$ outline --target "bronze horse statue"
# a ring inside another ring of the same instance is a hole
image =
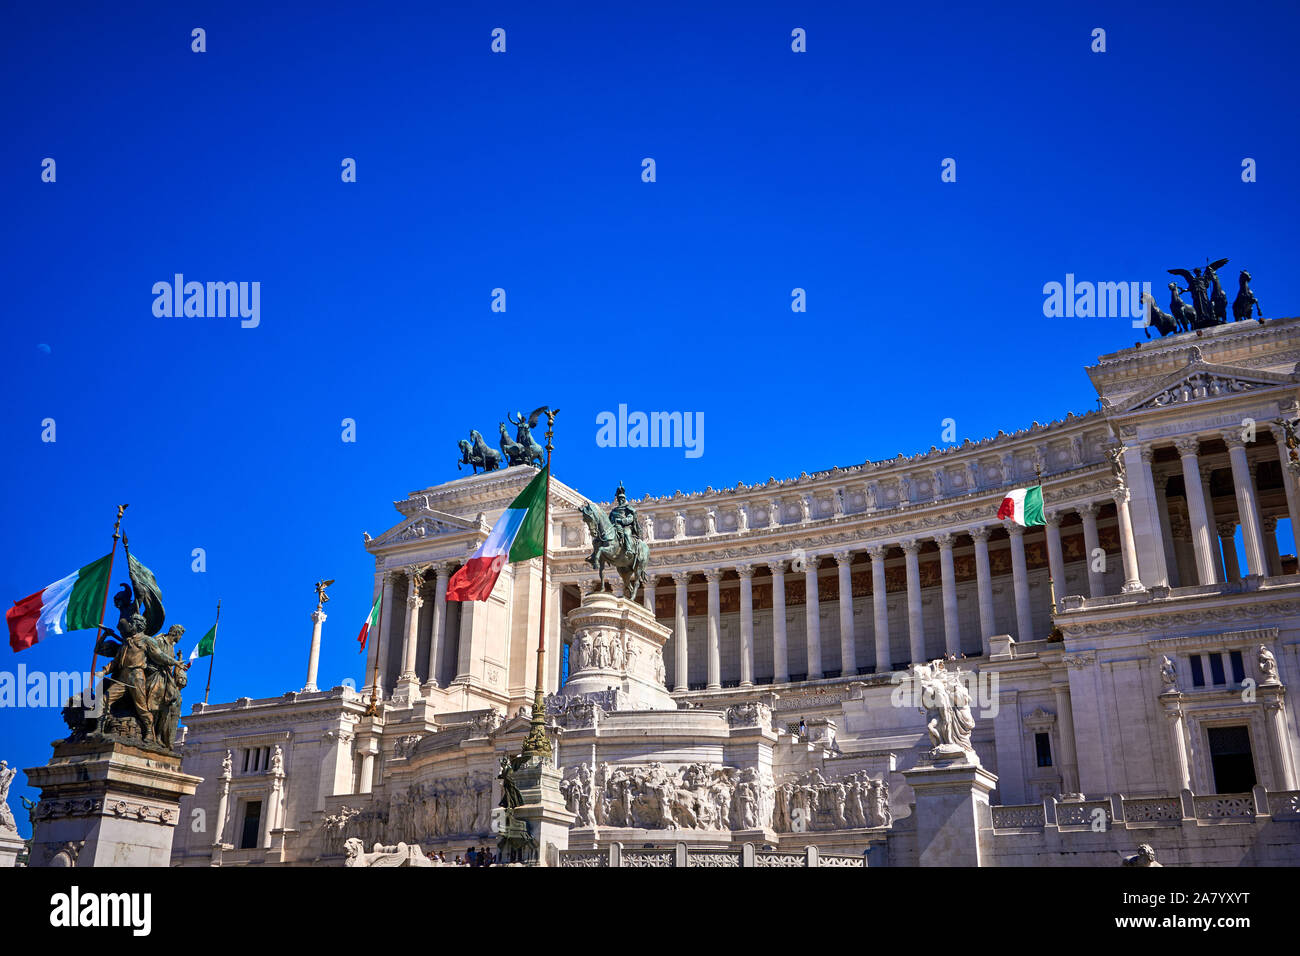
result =
[[[1184,302],[1178,294],[1182,291],[1187,291],[1180,288],[1176,282],[1170,282],[1169,287],[1171,295],[1170,306],[1170,311],[1179,331],[1186,331],[1197,328],[1196,312],[1193,306]]]
[[[528,463],[530,459],[527,449],[522,445],[510,439],[508,435],[506,423],[500,422],[499,427],[500,436],[499,443],[501,453],[507,461],[507,467],[522,464]]]
[[[1233,303],[1234,320],[1239,321],[1251,319],[1252,305],[1257,312],[1259,320],[1263,320],[1262,313],[1257,300],[1249,286],[1252,277],[1249,272],[1242,270],[1239,276],[1239,291]]]
[[[470,431],[470,441],[460,440],[458,444],[462,457],[458,463],[458,471],[464,463],[470,464],[476,474],[480,466],[486,472],[498,469],[501,464],[501,453],[487,445],[480,433],[475,430]]]
[[[1212,263],[1208,263],[1205,270],[1205,275],[1208,279],[1210,284],[1210,292],[1209,296],[1212,315],[1217,323],[1226,323],[1227,298],[1226,293],[1222,288],[1216,270],[1226,264],[1230,260],[1220,259]]]
[[[1162,337],[1179,331],[1173,317],[1159,308],[1151,294],[1144,292],[1141,298],[1142,303],[1147,307],[1148,322],[1144,329],[1147,338],[1150,338],[1150,326],[1156,327]]]
[[[634,546],[630,555],[622,547],[614,527],[605,513],[585,502],[579,510],[593,539],[593,550],[586,560],[600,575],[602,589],[604,582],[603,573],[606,565],[613,567],[621,577],[624,587],[624,597],[635,602],[638,593],[645,581],[650,549],[644,540],[633,539]]]

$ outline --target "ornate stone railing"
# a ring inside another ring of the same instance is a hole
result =
[[[1255,812],[1254,799],[1252,793],[1240,793],[1238,794],[1217,794],[1194,797],[1194,806],[1197,819],[1215,820],[1237,818],[1253,819]]]
[[[1257,817],[1267,816],[1276,821],[1300,821],[1300,791],[1266,791],[1259,785],[1250,793],[1193,795],[1189,790],[1175,796],[1128,798],[1118,796],[1081,801],[1061,801],[1051,796],[1039,804],[1017,805],[996,805],[989,807],[994,830],[1039,829],[1050,826],[1061,828],[1097,828],[1104,814],[1104,829],[1133,826],[1170,826],[1190,822],[1209,824],[1225,822],[1253,822]]]
[[[1098,821],[1103,819],[1108,827],[1113,821],[1110,802],[1105,800],[1095,800],[1073,803],[1057,803],[1057,826],[1095,827]],[[1100,809],[1101,817],[1097,814]]]
[[[864,868],[868,865],[866,854],[821,854],[814,845],[798,850],[756,850],[752,843],[738,847],[692,847],[684,843],[627,849],[617,842],[602,849],[567,850],[559,853],[558,864],[562,867],[628,867],[651,868],[700,867],[727,868],[749,868],[753,867],[784,868],[823,867]]]
[[[1272,819],[1277,820],[1300,820],[1300,790],[1271,792],[1267,795]]]
[[[1176,797],[1159,797],[1157,798],[1141,798],[1125,799],[1122,804],[1126,823],[1176,823],[1181,821],[1182,815],[1181,801]]]
[[[998,829],[1029,828],[1042,828],[1045,824],[1044,806],[1040,803],[1030,805],[1015,805],[991,806],[993,828]]]

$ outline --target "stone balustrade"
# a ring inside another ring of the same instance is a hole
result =
[[[664,868],[687,867],[740,868],[867,867],[869,854],[822,853],[813,845],[796,850],[757,849],[751,842],[737,848],[699,848],[680,843],[632,849],[615,842],[602,849],[571,849],[558,853],[560,867],[582,868],[625,867]]]

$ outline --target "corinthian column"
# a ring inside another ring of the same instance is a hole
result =
[[[428,671],[425,688],[431,690],[441,686],[438,678],[444,646],[444,635],[447,615],[446,611],[448,583],[452,568],[448,563],[440,563],[433,568],[435,579],[434,599],[430,635]]]
[[[311,615],[313,626],[312,639],[310,648],[307,680],[302,693],[314,693],[318,691],[317,682],[322,623],[328,618],[319,605]]]
[[[381,652],[386,644],[383,638],[389,624],[388,617],[391,573],[379,572],[379,598],[380,602],[379,627],[367,636],[367,657],[365,678],[367,682],[362,691],[362,697],[368,699],[372,696],[383,696],[376,692],[377,687],[382,687],[383,681],[382,669],[380,663],[383,659]]]
[[[1199,584],[1216,584],[1216,574],[1211,548],[1210,533],[1198,458],[1199,442],[1195,437],[1178,438],[1174,443],[1181,459],[1191,532]]]
[[[805,610],[807,639],[806,643],[807,659],[807,680],[821,679],[823,675],[821,656],[820,627],[820,614],[818,584],[818,568],[819,556],[809,555],[806,560],[805,578],[806,586],[806,597]]]
[[[720,677],[720,603],[719,584],[723,571],[719,568],[711,568],[704,571],[707,584],[707,690],[721,690]]]
[[[1217,529],[1225,565],[1225,581],[1238,581],[1241,577],[1235,541],[1236,520],[1227,520],[1218,522]]]
[[[1004,521],[1010,540],[1013,571],[1013,580],[1017,625],[1016,642],[1026,642],[1034,639],[1028,586],[1026,554],[1024,544],[1024,528],[1010,521]]]
[[[920,541],[908,539],[900,543],[905,555],[907,587],[909,632],[909,652],[912,664],[923,663],[926,659],[924,641],[921,598],[919,576],[919,559]]]
[[[1300,535],[1300,491],[1297,487],[1297,471],[1300,471],[1300,466],[1291,463],[1284,430],[1279,427],[1272,430],[1277,446],[1283,487],[1285,492],[1291,525],[1297,535]]]
[[[969,531],[975,545],[977,584],[982,652],[986,658],[990,653],[989,639],[996,631],[988,542],[991,529],[985,526],[978,526]]]
[[[1265,549],[1265,554],[1270,575],[1280,575],[1282,571],[1280,551],[1276,533],[1278,519],[1274,516],[1264,516],[1261,520],[1261,525]]]
[[[745,688],[753,687],[754,653],[753,613],[752,587],[753,565],[743,564],[736,568],[740,581],[741,660],[740,665],[741,674],[740,687]]]
[[[875,673],[882,674],[890,672],[892,668],[885,570],[884,563],[887,548],[883,545],[872,545],[867,550],[872,562],[872,586],[874,625]]]
[[[951,533],[943,533],[935,537],[940,549],[941,580],[942,598],[944,613],[945,650],[947,654],[957,656],[961,654],[953,549],[956,536]]]
[[[1103,596],[1105,592],[1104,572],[1094,567],[1096,560],[1096,553],[1100,548],[1097,518],[1100,506],[1096,503],[1088,503],[1077,508],[1083,523],[1089,591],[1089,596],[1094,598]]]
[[[1112,493],[1116,503],[1125,581],[1122,592],[1135,592],[1144,590],[1139,574],[1136,548],[1129,506],[1130,495],[1127,488],[1121,486]]]
[[[857,669],[854,626],[854,614],[851,567],[853,559],[852,551],[837,551],[834,555],[838,570],[838,576],[841,666],[841,677],[857,675]]]
[[[1064,593],[1065,579],[1063,552],[1060,526],[1062,515],[1055,511],[1045,515],[1049,571],[1057,601]]]
[[[1249,574],[1267,575],[1256,495],[1249,468],[1243,440],[1237,429],[1228,429],[1220,433],[1229,450],[1235,492],[1238,508],[1239,520],[1242,527],[1244,548]]]
[[[684,692],[689,689],[688,676],[687,619],[687,586],[690,576],[688,572],[676,571],[671,575],[675,585],[675,659],[674,692]]]
[[[414,699],[419,697],[419,686],[418,677],[415,671],[418,642],[418,613],[423,604],[420,589],[423,583],[423,568],[411,567],[406,570],[408,583],[402,652],[402,672],[399,674],[393,696],[405,699]]]
[[[786,622],[785,579],[784,575],[785,561],[780,559],[768,565],[772,578],[773,657],[774,663],[774,683],[789,682],[788,656]]]

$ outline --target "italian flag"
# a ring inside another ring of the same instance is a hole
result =
[[[504,565],[540,556],[544,551],[546,498],[549,472],[543,468],[498,519],[487,538],[465,565],[455,572],[448,584],[447,599],[460,601],[482,601],[489,597]]]
[[[190,657],[191,663],[201,657],[209,656],[213,656],[215,648],[215,641],[218,624],[214,623],[213,627],[203,636],[195,648]]]
[[[14,604],[6,613],[11,648],[16,652],[28,648],[49,636],[77,630],[97,628],[100,624],[111,566],[112,555],[107,555]]]
[[[1009,518],[1021,526],[1041,526],[1046,524],[1044,517],[1041,485],[1029,488],[1017,489],[1009,492],[1002,502],[996,515],[1000,519]]]
[[[371,611],[368,617],[362,626],[358,637],[358,641],[360,646],[359,652],[364,652],[367,645],[368,635],[372,629],[377,627],[379,614],[379,610],[382,598],[382,591],[380,596],[376,598]]]

